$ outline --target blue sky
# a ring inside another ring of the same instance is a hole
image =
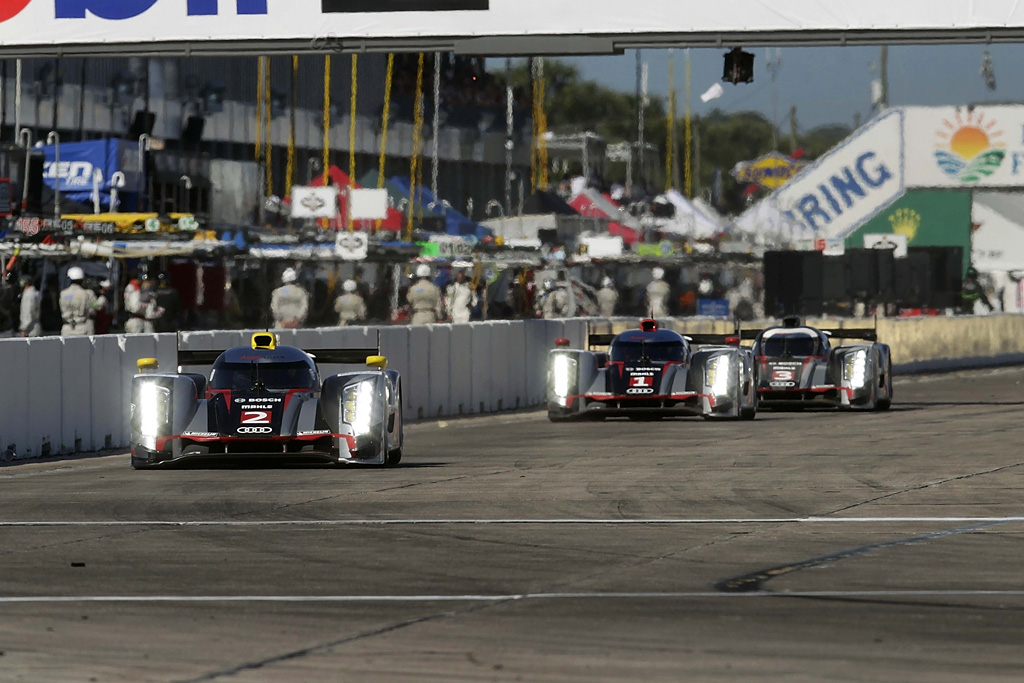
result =
[[[890,47],[889,66],[890,100],[891,105],[947,105],[973,103],[1024,101],[1024,70],[1018,67],[1024,60],[1024,45],[989,45],[998,86],[994,93],[986,89],[980,74],[984,45]],[[832,48],[782,48],[782,62],[777,81],[779,119],[784,131],[788,130],[787,116],[790,106],[797,105],[799,126],[804,130],[832,122],[852,125],[857,112],[864,121],[871,115],[870,83],[879,73],[871,68],[879,61],[879,47]],[[748,48],[756,57],[754,83],[739,85],[724,83],[725,96],[707,105],[700,102],[699,95],[721,78],[724,50],[704,49],[691,51],[694,113],[699,115],[717,107],[726,111],[758,110],[771,117],[773,108],[771,79],[766,67],[766,48]],[[579,66],[584,77],[622,91],[633,92],[635,88],[635,51],[619,56],[559,58]],[[642,57],[649,65],[650,94],[664,96],[668,90],[668,50],[645,50]],[[679,109],[682,113],[684,73],[684,50],[675,50]]]

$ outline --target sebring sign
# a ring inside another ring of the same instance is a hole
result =
[[[741,44],[855,44],[910,41],[1018,41],[1024,37],[1024,4],[1007,0],[978,2],[919,0],[860,0],[854,3],[839,3],[834,0],[639,0],[630,4],[615,0],[323,0],[0,0],[0,50],[7,54],[52,54],[42,48],[60,46],[61,54],[110,52],[167,53],[223,49],[226,44],[252,42],[252,51],[311,51],[327,48],[347,50],[439,49],[483,53],[557,54],[579,52],[611,52],[647,44],[713,46]]]

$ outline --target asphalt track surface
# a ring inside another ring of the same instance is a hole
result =
[[[1024,369],[899,379],[894,408],[886,414],[762,413],[753,424],[693,421],[549,424],[540,412],[420,424],[408,429],[406,465],[394,471],[253,465],[131,471],[126,455],[20,464],[0,470],[0,681],[620,681],[624,680],[969,681],[1024,680],[1024,453],[1021,448]]]

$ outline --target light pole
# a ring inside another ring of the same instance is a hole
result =
[[[103,171],[99,168],[94,168],[92,176],[92,193],[94,214],[101,214],[101,206],[100,189],[103,178]]]
[[[124,172],[118,171],[111,175],[111,188],[110,209],[110,213],[117,213],[119,204],[118,195],[119,189],[125,187],[126,183],[126,178]]]
[[[151,149],[151,136],[144,133],[139,136],[138,143],[138,159],[139,163],[137,189],[137,210],[142,211],[142,201],[146,180],[146,159],[145,154]]]
[[[21,200],[21,208],[23,214],[27,211],[28,186],[30,177],[29,170],[32,145],[32,133],[30,129],[25,128],[21,128],[18,135],[19,141],[25,149],[24,183],[22,187]],[[19,74],[20,72],[20,59],[19,61]]]
[[[60,185],[61,181],[60,162],[60,137],[58,132],[54,131],[50,131],[47,137],[47,145],[53,145],[55,161],[54,168],[55,185],[54,186],[54,215],[55,219],[59,219],[60,215]]]

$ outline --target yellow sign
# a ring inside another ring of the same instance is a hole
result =
[[[775,190],[781,187],[807,166],[808,162],[794,160],[778,152],[772,152],[753,161],[740,163],[730,172],[738,182],[745,184],[756,184],[770,190]]]

